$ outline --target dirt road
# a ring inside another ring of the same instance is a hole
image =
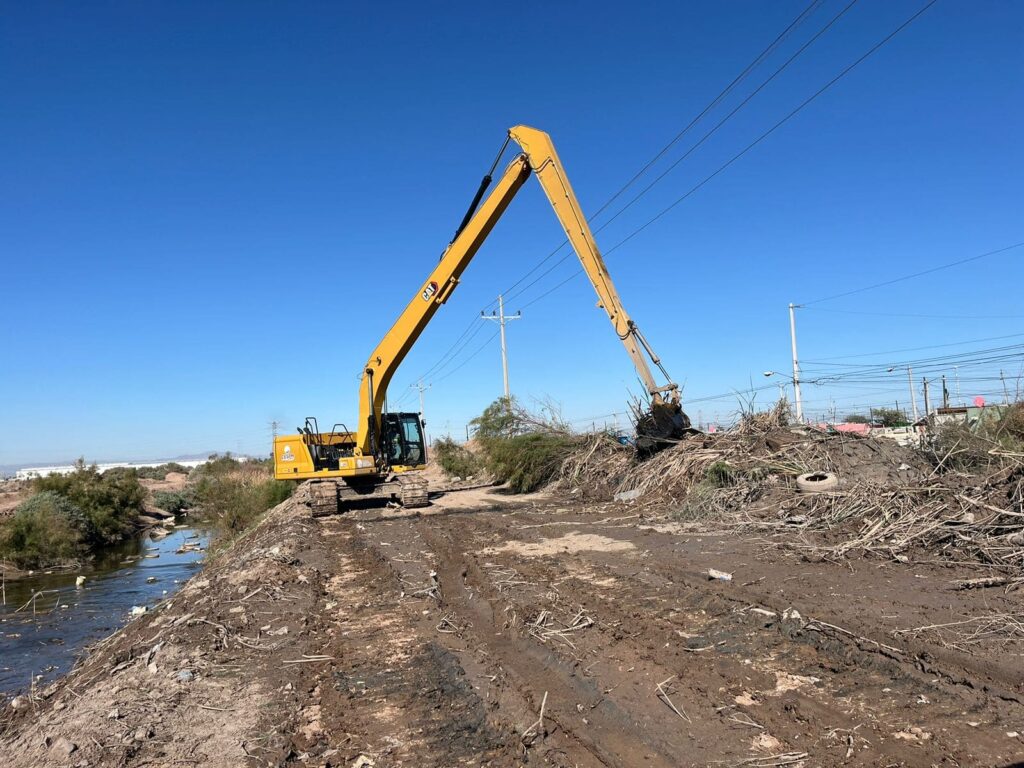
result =
[[[773,543],[671,522],[653,510],[622,503],[587,505],[470,491],[440,499],[422,515],[376,508],[313,521],[295,501],[283,504],[167,604],[103,644],[71,677],[4,716],[0,750],[9,766],[274,765],[389,766],[517,765],[600,766],[1011,766],[1024,759],[1024,641],[1017,636],[979,643],[975,618],[1021,613],[1017,593],[951,590],[953,580],[978,573],[935,563],[852,560],[845,564],[809,562]],[[708,580],[708,567],[733,574],[731,581]]]

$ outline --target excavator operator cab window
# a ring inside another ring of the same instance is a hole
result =
[[[413,466],[424,464],[426,460],[425,444],[421,422],[417,413],[384,413],[383,418],[383,428],[384,436],[383,445],[386,458],[390,465]]]

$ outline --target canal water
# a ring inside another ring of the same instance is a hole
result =
[[[201,567],[209,541],[208,531],[183,525],[170,530],[169,535],[158,539],[148,532],[107,550],[86,567],[71,571],[37,572],[31,576],[6,583],[4,604],[0,606],[0,700],[28,690],[33,679],[37,688],[44,687],[71,668],[86,646],[110,634],[130,620],[133,607],[149,608],[172,594]],[[86,577],[82,586],[75,586],[79,575]]]

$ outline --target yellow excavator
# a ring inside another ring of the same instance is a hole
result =
[[[489,172],[485,175],[456,233],[436,267],[370,356],[361,375],[359,394],[359,420],[354,431],[336,423],[328,433],[320,430],[315,419],[309,417],[296,434],[279,436],[274,439],[275,477],[282,480],[311,480],[309,502],[315,514],[330,514],[349,501],[370,498],[392,499],[409,508],[428,504],[426,481],[417,470],[426,468],[426,451],[423,426],[417,413],[385,413],[387,389],[395,371],[438,309],[450,298],[462,274],[529,175],[536,175],[598,296],[598,306],[604,310],[631,359],[650,399],[647,408],[637,416],[637,448],[646,453],[685,434],[691,424],[682,410],[678,385],[671,380],[655,353],[623,306],[548,133],[521,124],[511,129]],[[521,149],[486,196],[494,172],[511,140]],[[647,359],[659,369],[668,382],[659,386],[652,373]]]

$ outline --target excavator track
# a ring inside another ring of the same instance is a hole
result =
[[[306,491],[306,497],[305,501],[310,510],[313,517],[322,517],[339,513],[339,487],[337,482],[333,480],[310,481],[305,485]]]
[[[427,480],[418,474],[409,473],[395,476],[365,492],[361,492],[353,488],[343,481],[331,479],[315,480],[305,483],[302,490],[303,498],[313,517],[322,517],[344,512],[347,503],[375,499],[398,502],[405,508],[421,508],[429,505]]]
[[[397,482],[400,487],[399,499],[403,507],[410,508],[416,508],[428,506],[428,484],[426,479],[417,474],[402,474],[397,477]]]

